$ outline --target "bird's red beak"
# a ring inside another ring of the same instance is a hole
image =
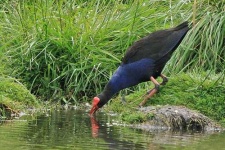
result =
[[[92,105],[92,109],[90,111],[90,116],[94,116],[93,115],[99,108],[97,104],[99,103],[100,99],[98,97],[94,97],[93,100]]]

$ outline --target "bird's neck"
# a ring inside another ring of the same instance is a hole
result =
[[[114,94],[118,92],[119,91],[115,89],[111,83],[110,81],[105,87],[102,93],[104,94],[107,99],[111,99]]]
[[[101,107],[109,101],[113,96],[115,94],[119,91],[117,90],[115,90],[115,89],[111,83],[110,81],[105,87],[101,94],[99,94],[99,98],[101,99],[101,105],[100,103]]]

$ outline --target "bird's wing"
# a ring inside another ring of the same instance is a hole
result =
[[[125,64],[131,63],[140,60],[144,58],[149,58],[155,60],[161,59],[163,56],[171,51],[175,50],[180,43],[187,32],[189,30],[187,21],[174,28],[170,29],[157,31],[149,35],[134,43],[127,51],[122,61]]]

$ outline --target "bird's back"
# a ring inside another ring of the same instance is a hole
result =
[[[149,58],[155,60],[156,62],[161,59],[168,54],[172,55],[172,53],[179,45],[189,29],[188,25],[188,21],[183,23],[174,28],[169,29],[165,30],[160,30],[152,33],[138,41],[133,44],[127,51],[122,61],[123,64],[126,64],[134,62],[145,58]],[[167,59],[164,61],[168,61]]]

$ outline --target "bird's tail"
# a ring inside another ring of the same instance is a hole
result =
[[[182,23],[174,28],[174,30],[180,30],[184,28],[187,28],[188,26],[188,21],[186,21]]]

